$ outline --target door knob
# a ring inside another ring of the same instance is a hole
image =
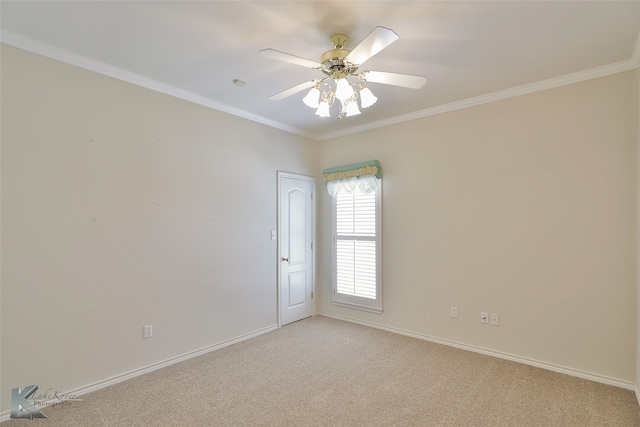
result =
[[[289,262],[289,258],[287,257],[282,257],[282,261],[287,262]]]

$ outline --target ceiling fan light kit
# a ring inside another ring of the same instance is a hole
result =
[[[319,88],[317,87],[313,87],[309,92],[303,99],[303,101],[308,107],[316,109],[319,107],[321,94]]]
[[[287,62],[319,70],[326,74],[324,78],[303,83],[279,93],[271,96],[271,100],[279,100],[309,88],[312,88],[303,99],[304,104],[316,110],[315,114],[321,117],[330,117],[330,107],[335,103],[339,105],[338,118],[349,117],[360,114],[357,101],[360,98],[360,108],[366,108],[372,106],[377,100],[370,89],[364,85],[365,81],[419,89],[425,84],[427,77],[384,72],[366,71],[357,74],[358,68],[367,60],[398,39],[398,35],[392,30],[382,27],[376,27],[371,33],[352,50],[343,49],[349,38],[345,35],[340,33],[332,35],[330,39],[335,48],[323,53],[319,63],[272,49],[262,49],[259,54]],[[348,77],[359,79],[356,83],[349,82]],[[331,80],[335,85],[335,90],[330,84]],[[354,86],[358,89],[359,93],[355,90]]]
[[[373,94],[369,88],[365,87],[361,84],[360,87],[360,94],[361,106],[362,108],[366,108],[372,105],[377,101],[377,97]]]

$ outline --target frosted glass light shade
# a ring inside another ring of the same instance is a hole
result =
[[[366,88],[361,89],[360,92],[361,107],[366,108],[372,105],[377,101],[377,97],[374,96],[370,89],[365,87]]]
[[[336,98],[342,101],[350,98],[354,94],[354,90],[349,83],[346,78],[342,78],[337,80],[336,85],[336,89],[335,94]]]
[[[303,99],[303,101],[308,107],[313,108],[317,108],[319,107],[320,99],[320,92],[318,88],[314,87],[309,92]]]
[[[346,117],[349,117],[361,114],[361,113],[357,105],[357,103],[355,100],[344,104],[343,102],[343,107],[346,113]]]
[[[321,117],[330,117],[330,110],[328,102],[324,101],[319,104],[319,105],[317,110],[315,114]]]

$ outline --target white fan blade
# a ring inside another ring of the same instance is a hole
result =
[[[426,82],[426,77],[422,76],[375,71],[366,71],[360,75],[364,81],[399,86],[416,89],[422,88]]]
[[[268,98],[271,100],[280,100],[299,92],[306,89],[310,88],[314,86],[318,83],[318,80],[311,80],[298,85],[286,90],[273,95]]]
[[[310,60],[286,53],[272,49],[264,49],[257,52],[261,55],[274,59],[282,61],[291,63],[305,67],[316,69],[321,67],[321,64]]]
[[[397,40],[399,37],[393,30],[383,27],[377,27],[366,36],[349,54],[345,59],[350,62],[359,66],[379,52]]]

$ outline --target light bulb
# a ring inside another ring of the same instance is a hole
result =
[[[319,104],[319,105],[317,110],[315,114],[321,117],[330,117],[330,111],[328,102],[324,101]]]
[[[340,100],[346,100],[350,98],[354,94],[354,90],[349,83],[346,78],[341,78],[336,81],[336,87],[335,96]]]
[[[365,87],[364,87],[360,90],[360,94],[361,106],[362,108],[366,108],[372,105],[377,101],[377,97],[375,97],[369,88]]]
[[[313,108],[318,108],[319,106],[320,92],[318,88],[314,86],[309,92],[303,99],[303,101],[308,107]]]

